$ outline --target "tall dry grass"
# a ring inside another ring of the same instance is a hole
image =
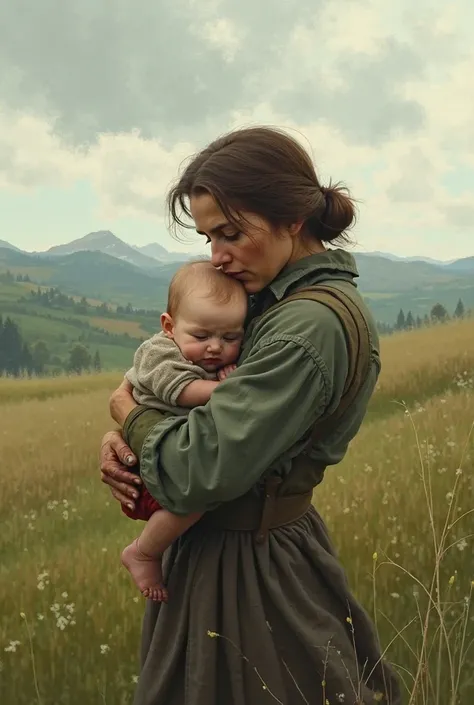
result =
[[[466,319],[441,325],[404,332],[381,338],[381,353],[383,364],[376,392],[371,405],[371,414],[379,415],[392,412],[392,400],[402,400],[409,406],[421,403],[433,396],[440,394],[454,384],[463,385],[465,379],[471,378],[474,367],[474,319]]]
[[[11,378],[0,378],[0,406],[14,402],[22,402],[35,399],[42,400],[76,394],[85,394],[101,390],[111,391],[119,384],[124,375],[119,372],[108,372],[99,374],[69,375],[63,375],[55,377]]]
[[[474,701],[474,655],[469,648],[474,636],[471,603],[473,573],[473,440],[474,398],[471,373],[474,368],[474,332],[464,324],[384,340],[384,370],[374,402],[380,410],[362,429],[343,464],[328,470],[326,480],[315,494],[315,503],[329,526],[355,592],[375,618],[382,642],[402,675],[409,705],[468,705]],[[120,513],[98,480],[98,439],[110,425],[107,415],[107,395],[116,382],[114,376],[31,381],[0,380],[2,473],[0,555],[0,694],[6,705],[130,704],[138,670],[137,657],[142,604],[119,562],[120,548],[135,534],[137,527]],[[427,400],[426,383],[443,392]],[[412,399],[410,415],[398,402]],[[455,345],[463,345],[468,355],[456,354]],[[4,384],[10,391],[1,397]]]

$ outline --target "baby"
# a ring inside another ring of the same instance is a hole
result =
[[[133,396],[139,404],[180,415],[187,414],[191,408],[206,404],[216,386],[233,371],[239,354],[247,311],[247,295],[242,285],[216,268],[208,261],[195,261],[181,267],[173,277],[169,289],[167,311],[161,315],[162,331],[143,343],[134,355],[134,367],[124,375],[133,386]],[[167,601],[168,593],[163,584],[162,565],[162,554],[168,546],[203,516],[196,513],[185,517],[175,515],[162,508],[143,486],[140,501],[153,511],[141,535],[122,551],[122,560],[143,595],[156,601]],[[128,516],[135,516],[124,509]]]

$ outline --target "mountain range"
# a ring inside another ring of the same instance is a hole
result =
[[[160,309],[165,306],[167,289],[171,277],[181,263],[195,256],[188,253],[169,252],[157,242],[139,248],[128,244],[109,231],[97,231],[68,243],[55,246],[44,252],[27,253],[4,240],[0,240],[0,272],[9,269],[15,274],[28,274],[32,282],[41,285],[56,286],[66,293],[98,299],[113,304],[125,304],[129,302],[136,307]],[[354,253],[360,274],[359,285],[379,321],[392,322],[399,308],[411,309],[414,315],[426,313],[438,300],[449,309],[456,305],[457,298],[462,298],[467,307],[474,307],[474,256],[446,262],[419,257],[402,258],[381,252]]]
[[[83,251],[98,251],[129,263],[144,269],[151,269],[156,268],[157,262],[162,263],[174,261],[186,261],[190,257],[185,253],[171,253],[158,243],[153,243],[140,247],[129,245],[109,231],[96,231],[88,234],[83,237],[62,245],[54,246],[42,253],[34,253],[53,256],[65,255]]]

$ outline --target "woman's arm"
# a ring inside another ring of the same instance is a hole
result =
[[[243,494],[259,481],[275,460],[300,440],[329,404],[331,385],[324,366],[314,350],[298,342],[274,339],[258,349],[226,380],[217,387],[207,405],[191,410],[188,417],[172,417],[157,423],[151,411],[130,415],[124,426],[125,439],[140,457],[141,476],[151,494],[167,509],[177,514],[208,511]]]
[[[307,301],[300,301],[281,308],[262,330],[250,354],[232,375],[218,386],[205,406],[191,410],[188,417],[160,418],[159,412],[141,407],[131,412],[124,423],[124,440],[140,459],[141,476],[151,494],[167,509],[178,515],[206,511],[243,494],[256,484],[275,461],[300,442],[318,417],[338,403],[347,373],[347,349],[343,330],[335,316],[323,306]]]
[[[133,387],[127,379],[124,379],[117,389],[112,393],[109,399],[109,406],[110,414],[115,422],[121,427],[123,427],[124,422],[127,417],[138,405],[132,394]]]
[[[102,440],[100,452],[100,459],[101,481],[110,486],[113,497],[133,511],[135,507],[134,500],[138,498],[136,486],[142,484],[141,479],[134,473],[130,472],[126,469],[137,464],[137,459],[144,439],[136,432],[135,437],[136,455],[124,440],[121,431],[113,431],[105,434]],[[128,380],[124,379],[120,386],[110,395],[109,404],[111,416],[122,427],[126,419],[135,420],[141,413],[146,412],[154,425],[163,420],[167,415],[158,411],[139,406],[135,401],[132,394],[133,387]]]

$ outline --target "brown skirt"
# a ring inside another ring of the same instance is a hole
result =
[[[341,566],[330,543],[325,525],[313,507],[300,520],[272,532],[266,544],[256,545],[251,532],[213,530],[197,525],[171,547],[166,556],[165,571],[171,599],[166,606],[147,602],[142,639],[142,670],[134,701],[135,705],[317,705],[324,703],[352,705],[381,703],[398,705],[402,702],[397,678],[391,668],[380,662],[380,650],[372,624],[366,613],[351,595]]]

